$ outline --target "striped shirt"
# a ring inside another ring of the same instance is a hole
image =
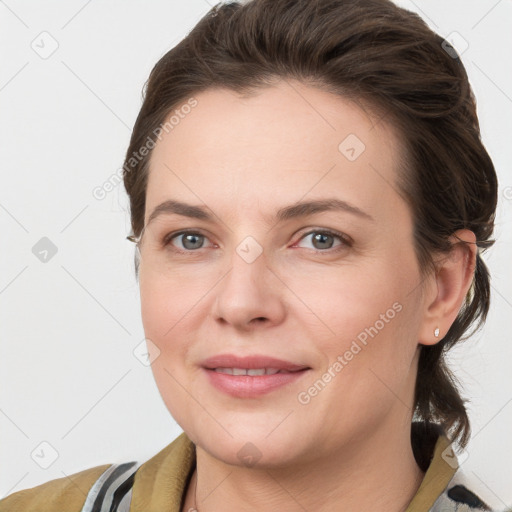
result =
[[[20,491],[0,500],[0,512],[177,512],[181,512],[188,485],[196,465],[195,444],[183,433],[146,463],[130,462],[100,466],[60,479],[54,480],[33,488]],[[468,476],[461,469],[448,439],[443,433],[435,436],[429,453],[428,442],[413,442],[413,450],[421,446],[422,453],[415,451],[416,460],[425,473],[422,483],[405,512],[462,512],[485,511],[502,512],[506,509],[493,509],[479,496]],[[88,490],[85,497],[83,489]]]

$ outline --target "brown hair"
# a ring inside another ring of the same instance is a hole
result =
[[[277,79],[293,78],[370,105],[374,112],[387,117],[400,134],[405,152],[400,171],[400,190],[412,209],[415,223],[415,246],[422,273],[433,269],[433,253],[448,253],[452,246],[448,239],[457,229],[467,228],[475,233],[478,247],[483,249],[491,245],[497,197],[497,179],[493,164],[481,141],[475,101],[464,67],[456,52],[417,15],[399,7],[388,0],[252,0],[242,3],[233,2],[215,5],[182,41],[162,57],[152,70],[146,85],[144,101],[134,127],[124,166],[124,185],[129,196],[133,236],[139,236],[143,230],[150,151],[140,158],[139,149],[154,142],[171,111],[195,94],[213,87],[221,87],[245,94],[270,85]],[[480,327],[487,315],[490,299],[490,281],[486,266],[478,253],[472,287],[455,321],[443,339],[433,346],[422,346],[415,391],[415,424],[427,435],[431,424],[439,426],[464,448],[469,439],[470,426],[463,399],[459,394],[456,381],[445,362],[445,353],[457,342],[468,337],[469,326]],[[138,263],[136,259],[135,270],[138,277]]]

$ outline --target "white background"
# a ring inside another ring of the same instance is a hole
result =
[[[132,0],[19,2],[8,0],[0,2],[0,169],[1,270],[0,279],[0,496],[101,464],[148,459],[182,432],[165,408],[149,370],[132,353],[143,337],[138,289],[133,270],[134,246],[124,238],[130,233],[128,202],[122,183],[100,200],[93,197],[93,190],[117,176],[141,102],[141,89],[156,60],[183,38],[211,6],[204,0],[142,2]],[[420,14],[444,38],[456,30],[469,45],[462,56],[477,98],[483,140],[495,164],[501,184],[494,246],[485,257],[492,274],[492,306],[486,327],[452,354],[453,367],[471,401],[469,408],[473,434],[463,466],[477,483],[483,497],[500,510],[512,504],[512,371],[512,281],[510,267],[512,252],[512,146],[511,142],[512,84],[510,65],[512,51],[512,1],[494,0],[402,0],[399,4]],[[42,237],[48,237],[59,251],[44,264],[31,251]],[[43,60],[33,48],[46,52],[58,43],[57,51]],[[55,452],[59,456],[46,470],[39,466],[50,463]]]

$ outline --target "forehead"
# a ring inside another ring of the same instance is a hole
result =
[[[262,210],[276,205],[298,201],[307,195],[311,198],[337,195],[375,213],[383,202],[391,206],[398,201],[397,171],[400,154],[399,138],[392,127],[348,99],[295,81],[282,81],[274,86],[258,90],[256,94],[243,97],[228,89],[209,89],[194,96],[197,104],[179,119],[168,132],[163,132],[152,153],[151,158],[146,203],[146,219],[153,207],[171,197],[193,203],[222,203],[229,199],[232,209],[243,204]]]

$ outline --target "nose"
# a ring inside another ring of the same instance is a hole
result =
[[[272,269],[268,267],[264,254],[260,255],[255,261],[249,262],[243,259],[238,253],[234,253],[231,268],[215,289],[217,295],[213,307],[213,315],[217,322],[230,325],[240,330],[251,330],[258,326],[265,327],[274,326],[283,322],[286,312],[286,306],[284,302],[284,292],[286,288]]]

